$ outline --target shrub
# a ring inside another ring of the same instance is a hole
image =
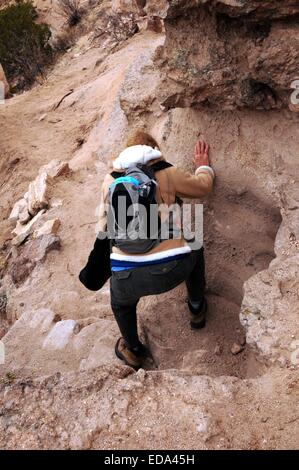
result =
[[[139,29],[134,14],[117,14],[113,13],[111,14],[107,13],[102,16],[102,24],[97,26],[95,30],[93,41],[102,36],[106,35],[110,37],[117,43],[124,41],[131,37],[138,32]]]
[[[56,51],[61,52],[65,52],[75,44],[76,40],[76,34],[74,30],[67,29],[55,37],[55,41],[53,42],[53,46]]]
[[[58,4],[61,14],[66,18],[68,26],[72,27],[76,25],[81,21],[84,11],[82,7],[80,5],[80,0],[58,0]]]
[[[50,30],[47,25],[37,24],[35,21],[37,17],[37,12],[31,1],[24,1],[22,0],[1,10],[0,11],[0,60],[6,73],[8,80],[15,84],[15,88],[18,90],[31,85],[38,75],[42,76],[44,67],[49,63],[52,58],[52,50],[48,42],[50,38],[51,34]]]

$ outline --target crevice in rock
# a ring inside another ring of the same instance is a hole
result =
[[[269,84],[258,81],[251,78],[247,78],[241,82],[240,88],[241,94],[241,99],[244,104],[249,107],[259,109],[270,109],[276,106],[278,101],[277,95],[275,91]]]
[[[297,8],[289,7],[289,18],[281,11],[276,17],[273,10],[267,11],[267,15],[261,15],[256,7],[252,12],[241,6],[235,10],[223,5],[211,3],[196,6],[191,3],[186,5],[182,2],[172,7],[178,14],[168,11],[168,15],[165,19],[166,37],[164,55],[165,61],[163,67],[168,84],[160,95],[160,102],[168,108],[173,107],[173,98],[176,97],[174,106],[194,106],[212,104],[223,109],[243,108],[260,109],[280,109],[288,106],[290,95],[290,85],[297,73],[295,65],[298,61],[298,38],[296,22]],[[278,63],[284,63],[284,67],[276,67]],[[277,52],[278,41],[280,46]],[[187,32],[192,31],[192,36]]]
[[[207,280],[207,296],[209,307],[207,326],[202,330],[190,331],[185,287],[181,286],[174,291],[160,296],[141,300],[140,310],[140,327],[145,340],[150,348],[154,359],[154,364],[149,363],[148,369],[180,369],[195,374],[214,376],[235,376],[241,378],[255,378],[266,371],[265,364],[261,357],[245,344],[245,332],[240,323],[239,315],[243,297],[243,284],[250,277],[267,268],[275,256],[273,249],[275,237],[281,221],[280,211],[272,205],[260,199],[257,195],[250,191],[235,192],[226,187],[219,195],[216,190],[205,211],[205,245]]]

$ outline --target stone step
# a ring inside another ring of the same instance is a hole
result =
[[[71,319],[56,321],[58,316],[51,310],[46,308],[41,308],[37,310],[25,312],[4,337],[3,342],[5,350],[5,362],[0,368],[0,373],[15,372],[21,371],[26,374],[41,375],[58,372],[64,372],[74,370],[84,370],[106,364],[118,364],[118,360],[114,355],[114,346],[119,334],[114,320],[92,318],[81,320],[75,320]]]

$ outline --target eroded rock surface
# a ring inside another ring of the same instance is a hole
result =
[[[272,361],[277,361],[282,366],[290,366],[297,367],[299,363],[298,355],[299,347],[298,335],[299,335],[298,315],[299,293],[299,253],[283,261],[276,259],[271,263],[269,269],[261,272],[247,281],[244,287],[245,292],[240,316],[241,322],[247,331],[247,341],[250,345],[254,345],[266,358]]]
[[[48,308],[41,308],[34,311],[26,311],[16,322],[3,339],[6,354],[5,365],[1,367],[3,375],[10,371],[31,376],[38,376],[58,372],[66,372],[70,370],[86,370],[106,364],[115,364],[119,363],[114,355],[113,347],[117,338],[117,328],[115,322],[111,320],[92,318],[88,321],[80,319],[75,320],[71,319],[62,320],[60,316]]]
[[[296,434],[297,427],[293,406],[296,400],[298,383],[291,374],[265,376],[257,380],[241,381],[237,379],[224,377],[213,379],[203,376],[182,375],[174,371],[148,373],[141,369],[136,375],[130,368],[119,366],[104,366],[97,369],[79,373],[58,374],[34,380],[14,380],[10,377],[6,378],[7,385],[0,385],[0,444],[2,448],[61,449],[250,449],[294,449],[297,443]]]
[[[295,2],[215,1],[175,1],[148,2],[147,11],[164,19],[166,31],[166,40],[165,47],[158,59],[163,66],[166,86],[160,96],[161,104],[167,108],[179,106],[214,106],[224,109],[240,108],[269,109],[285,107],[290,104],[291,84],[297,78],[299,58],[299,30],[297,20],[299,8]]]

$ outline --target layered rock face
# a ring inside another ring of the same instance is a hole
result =
[[[244,285],[245,294],[242,302],[241,321],[247,332],[247,342],[258,350],[266,360],[292,368],[297,367],[298,304],[298,240],[299,236],[297,143],[298,119],[291,98],[293,81],[297,78],[299,67],[299,29],[297,24],[298,2],[239,2],[235,1],[215,2],[153,2],[146,3],[147,14],[164,19],[166,34],[165,45],[156,50],[155,64],[162,74],[155,91],[157,100],[164,112],[164,119],[154,120],[149,112],[143,122],[145,126],[152,122],[152,130],[158,140],[163,139],[163,150],[177,165],[182,165],[184,156],[192,153],[191,143],[198,135],[205,138],[212,144],[212,163],[218,176],[213,196],[206,204],[205,225],[209,283],[214,291],[236,302],[241,302],[242,283],[249,278]],[[123,108],[129,119],[139,111],[135,100],[127,93],[122,96]],[[279,210],[283,220],[274,243],[273,232],[279,225]],[[250,278],[250,266],[258,273]],[[264,271],[274,254],[276,258]],[[278,112],[270,108],[287,108]],[[147,95],[153,111],[155,106]],[[273,242],[275,253],[270,248]]]
[[[229,1],[167,1],[162,2],[148,2],[146,9],[148,13],[164,18],[166,30],[166,44],[160,58],[166,77],[166,90],[161,95],[161,102],[167,109],[176,106],[216,106],[226,109],[246,107],[256,109],[269,109],[286,107],[290,104],[291,87],[298,74],[299,52],[299,29],[297,21],[299,10],[298,2],[290,1],[285,2]]]
[[[259,20],[267,18],[267,19],[288,18],[298,13],[298,2],[295,0],[263,0],[265,1],[257,0],[177,0],[163,0],[161,1],[154,0],[146,2],[146,10],[148,14],[154,14],[159,15],[164,18],[169,17],[177,17],[186,14],[189,9],[198,7],[203,5],[210,9],[222,12],[230,15],[233,17],[247,15],[250,19]]]

